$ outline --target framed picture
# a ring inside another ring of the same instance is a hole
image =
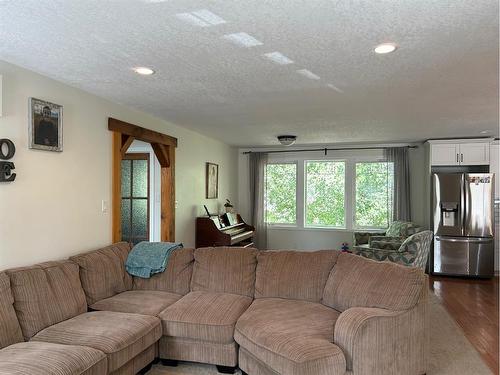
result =
[[[63,106],[34,98],[29,98],[29,148],[42,150],[62,152],[63,148]]]
[[[206,162],[206,199],[213,199],[218,198],[218,166],[217,164]]]

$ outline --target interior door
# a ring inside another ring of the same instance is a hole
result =
[[[460,165],[489,165],[489,143],[462,143],[459,150],[460,156]]]
[[[122,236],[121,240],[136,244],[142,241],[149,241],[150,237],[149,228],[150,213],[149,212],[150,189],[149,184],[150,179],[149,160],[149,154],[139,153],[129,153],[124,156],[121,162],[121,230]]]

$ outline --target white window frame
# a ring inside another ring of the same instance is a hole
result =
[[[270,229],[318,231],[352,232],[357,230],[378,231],[385,228],[377,227],[357,227],[355,224],[355,210],[356,188],[355,167],[358,162],[386,162],[382,150],[363,150],[346,152],[338,151],[332,151],[326,156],[318,156],[318,152],[312,153],[295,153],[269,154],[269,160],[268,164],[296,164],[296,224],[278,223],[267,223]],[[344,201],[345,217],[345,227],[317,226],[306,226],[306,175],[305,163],[308,161],[340,161],[345,162],[345,197]]]

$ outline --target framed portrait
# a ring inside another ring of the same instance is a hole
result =
[[[219,166],[217,164],[206,162],[206,199],[213,199],[218,198],[218,170]]]
[[[63,148],[63,106],[34,98],[29,98],[29,148],[42,150],[62,152]]]

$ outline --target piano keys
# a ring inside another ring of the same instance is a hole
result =
[[[243,247],[254,247],[253,238],[255,231],[254,227],[244,222],[239,214],[232,216],[225,214],[221,215],[213,215],[210,217],[206,216],[202,217],[197,217],[196,222],[196,237],[195,242],[197,248],[202,247],[234,246]]]

